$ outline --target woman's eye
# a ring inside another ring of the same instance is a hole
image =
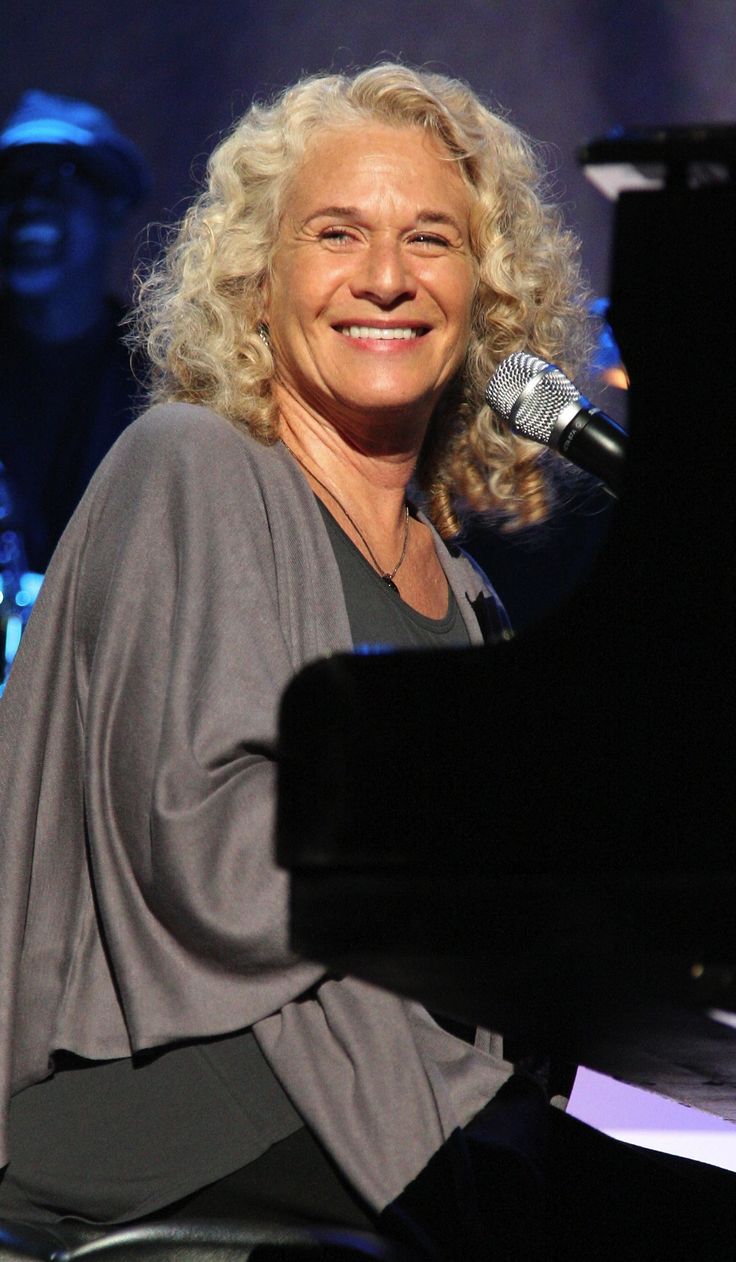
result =
[[[449,243],[447,239],[442,236],[431,233],[415,233],[411,239],[412,243],[432,248],[443,249],[448,247]]]
[[[322,240],[327,240],[339,243],[346,243],[352,240],[352,237],[348,230],[336,227],[326,229],[320,234]]]

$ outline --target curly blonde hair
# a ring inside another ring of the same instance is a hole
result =
[[[351,127],[370,121],[421,128],[438,142],[456,164],[472,195],[471,244],[478,272],[470,341],[464,366],[435,409],[414,475],[432,520],[445,538],[458,533],[461,509],[500,513],[511,527],[539,522],[549,513],[549,452],[510,433],[483,400],[484,385],[501,360],[514,350],[528,350],[574,374],[587,351],[587,327],[577,259],[577,240],[564,227],[558,210],[544,200],[544,174],[530,142],[510,123],[484,106],[467,84],[389,62],[350,76],[335,74],[305,78],[268,105],[254,104],[209,157],[206,186],[173,233],[164,256],[140,282],[133,343],[148,353],[151,402],[178,400],[208,405],[267,445],[277,440],[279,424],[271,389],[275,368],[271,352],[259,334],[263,282],[270,273],[285,195],[312,136],[328,127]]]

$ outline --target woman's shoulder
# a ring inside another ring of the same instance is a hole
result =
[[[216,412],[202,405],[182,402],[170,402],[154,404],[129,425],[123,436],[127,444],[145,446],[153,450],[160,449],[165,453],[200,449],[208,452],[214,447],[249,453],[254,459],[269,449],[250,435],[245,426],[238,426]]]
[[[283,467],[278,444],[268,446],[257,440],[242,426],[235,424],[209,408],[195,404],[174,402],[154,405],[130,424],[112,449],[99,472],[102,480],[108,482],[119,478],[160,482],[160,487],[189,481],[199,483],[212,495],[218,482],[228,483],[235,479],[252,479],[259,483],[279,481],[279,469]]]

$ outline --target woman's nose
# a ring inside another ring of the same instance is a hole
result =
[[[405,256],[400,243],[384,239],[375,239],[369,243],[353,278],[352,289],[355,296],[367,298],[382,306],[393,305],[398,301],[413,297],[416,292],[416,281],[412,274],[410,262]]]

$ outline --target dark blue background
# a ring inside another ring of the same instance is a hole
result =
[[[616,123],[736,121],[736,7],[732,0],[437,0],[195,0],[130,0],[118,5],[93,5],[87,0],[9,1],[0,30],[4,64],[0,84],[0,115],[6,116],[20,92],[31,86],[85,97],[111,112],[123,130],[140,144],[154,171],[156,188],[120,247],[116,265],[117,289],[126,289],[138,233],[148,220],[178,215],[192,190],[192,171],[201,173],[205,155],[255,95],[267,96],[305,72],[350,67],[393,55],[466,78],[479,93],[502,104],[517,124],[547,145],[559,193],[583,238],[585,260],[595,292],[606,293],[610,211],[574,165],[576,146]]]

